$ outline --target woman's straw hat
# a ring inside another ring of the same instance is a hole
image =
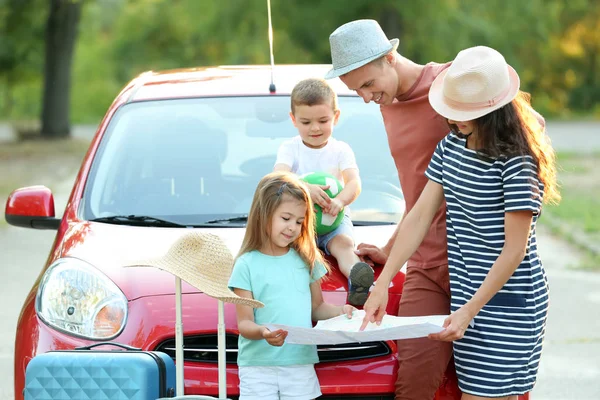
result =
[[[343,75],[383,56],[397,49],[399,43],[398,39],[388,39],[379,24],[375,20],[363,19],[349,22],[337,28],[329,37],[331,52],[332,64],[333,68],[325,74],[325,79],[331,79]]]
[[[213,234],[197,232],[189,232],[180,237],[163,257],[136,262],[127,266],[146,266],[158,268],[168,272],[180,278],[209,296],[228,303],[243,304],[255,308],[262,308],[264,304],[256,300],[240,297],[229,289],[228,283],[233,267],[233,257],[229,249],[219,237]]]
[[[436,112],[446,118],[456,121],[468,121],[476,119],[492,112],[511,102],[518,94],[520,82],[518,74],[505,60],[499,52],[491,48],[483,46],[477,46],[460,51],[452,64],[435,78],[429,92],[429,100],[431,105]]]

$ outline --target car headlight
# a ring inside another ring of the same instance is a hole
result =
[[[67,333],[91,339],[109,339],[119,334],[125,325],[127,316],[127,299],[121,290],[107,277],[89,264],[79,259],[73,258],[64,258],[58,260],[50,266],[43,276],[38,289],[36,303],[36,310],[40,318],[48,324]]]

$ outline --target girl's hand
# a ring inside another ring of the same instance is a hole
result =
[[[351,319],[354,311],[357,311],[357,309],[353,306],[349,304],[346,304],[342,306],[342,310],[341,315],[347,315],[345,316],[349,319]]]
[[[324,185],[308,184],[310,194],[312,201],[320,206],[324,209],[328,207],[330,203],[331,199],[327,194],[325,190],[329,189],[329,185]]]
[[[272,332],[268,328],[264,327],[262,334],[263,338],[272,346],[278,346],[278,347],[283,345],[288,334],[288,332],[284,330],[280,329]]]
[[[475,315],[474,315],[464,306],[455,312],[445,319],[443,327],[446,329],[438,333],[428,335],[429,339],[444,341],[452,341],[460,339],[463,337],[465,332]]]
[[[344,206],[341,201],[335,198],[331,199],[330,198],[330,202],[327,207],[323,209],[324,212],[333,216],[337,216]]]

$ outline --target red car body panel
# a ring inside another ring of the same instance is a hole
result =
[[[5,210],[5,214],[12,214],[16,211],[19,215],[28,216],[35,216],[44,215],[50,217],[54,217],[55,211],[54,199],[50,190],[43,186],[34,186],[15,190],[11,195],[6,204]],[[31,201],[32,197],[36,201]]]
[[[106,274],[123,292],[129,301],[128,320],[124,330],[111,340],[145,349],[153,349],[163,341],[175,337],[175,290],[174,279],[170,274],[148,267],[122,268],[133,261],[164,254],[171,244],[182,233],[180,228],[154,228],[121,226],[83,221],[78,216],[78,210],[92,162],[104,133],[114,113],[125,103],[135,101],[192,97],[273,95],[268,91],[271,74],[271,68],[264,66],[241,66],[202,68],[143,74],[128,84],[115,99],[99,126],[77,176],[44,271],[58,258],[75,257],[86,261]],[[368,359],[320,364],[316,366],[324,395],[393,395],[397,368],[396,344],[390,341],[391,355]],[[93,341],[73,336],[49,327],[35,313],[35,299],[40,277],[26,298],[18,323],[15,347],[15,399],[22,399],[26,366],[34,356],[51,350],[68,349],[94,343]],[[217,331],[217,302],[183,283],[183,321],[186,335]],[[216,364],[186,362],[185,375],[186,394],[218,395],[218,381]],[[276,66],[273,72],[277,89],[275,95],[288,95],[297,81],[305,77],[323,76],[330,67],[325,65],[303,65],[299,66]],[[325,300],[339,304],[344,303],[346,294],[345,280],[337,269],[323,285]],[[356,227],[356,241],[383,244],[388,240],[396,226]],[[244,231],[241,227],[212,230],[223,238],[234,254],[239,248]],[[451,367],[449,373],[435,399],[459,399],[460,395]],[[389,314],[396,315],[405,274],[399,273],[390,288]],[[228,395],[236,395],[238,391],[237,367],[231,363],[227,368]],[[234,306],[226,304],[226,332],[237,334],[237,329]],[[339,95],[356,95],[335,78],[331,83]],[[31,213],[54,204],[48,199],[44,205],[22,205],[16,208]],[[19,202],[16,194],[12,201]]]

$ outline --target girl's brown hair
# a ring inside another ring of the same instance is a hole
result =
[[[316,244],[315,237],[315,218],[312,201],[306,187],[294,174],[287,172],[272,172],[262,178],[257,187],[250,210],[245,234],[238,257],[253,250],[261,250],[270,239],[272,218],[276,210],[283,201],[295,199],[306,203],[306,213],[303,220],[299,237],[290,245],[307,264],[311,273],[316,263],[320,263],[329,268]]]
[[[478,152],[486,157],[496,158],[503,156],[510,157],[528,155],[532,157],[538,168],[538,176],[544,187],[544,203],[558,203],[561,197],[558,188],[556,177],[555,153],[546,134],[542,117],[533,110],[530,103],[530,94],[520,91],[514,100],[503,107],[475,120],[474,121],[478,139]],[[457,125],[449,124],[451,130],[459,136],[464,137],[459,131]]]

